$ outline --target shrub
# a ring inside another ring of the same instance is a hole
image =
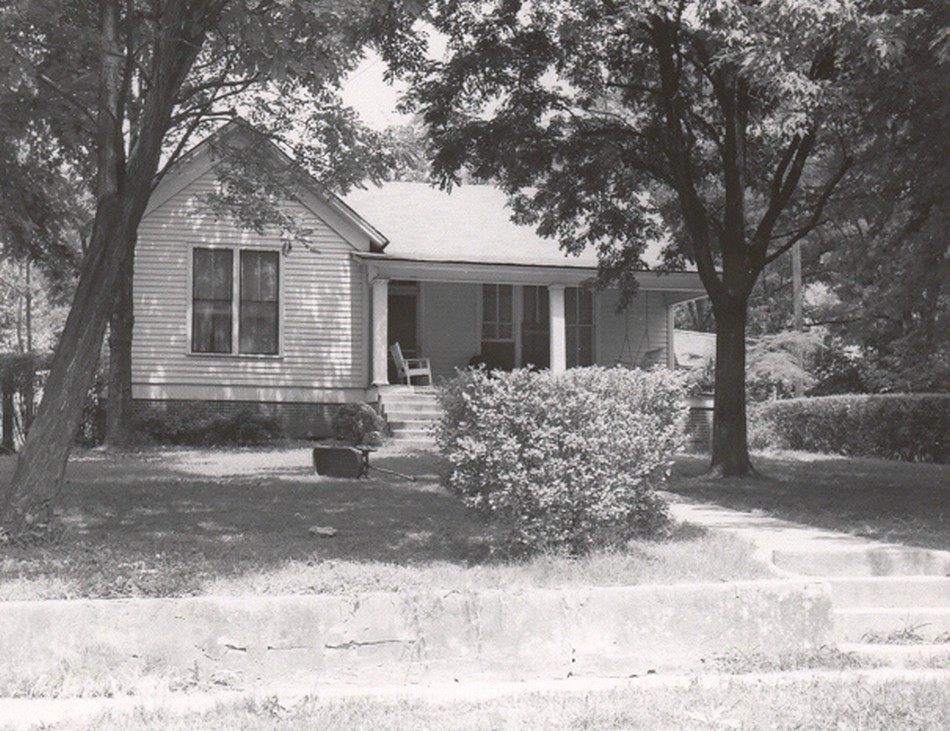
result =
[[[373,407],[364,402],[357,402],[343,404],[332,417],[331,426],[336,439],[354,444],[379,444],[386,425],[385,421]]]
[[[757,448],[780,448],[889,459],[946,463],[950,460],[950,394],[889,394],[885,395],[851,395],[816,397],[770,402],[750,410],[750,444]]]
[[[250,445],[259,444],[283,435],[283,430],[278,417],[266,415],[249,408],[242,408],[226,413],[202,403],[170,402],[159,406],[148,406],[136,416],[135,423],[136,431],[141,435],[160,444],[191,446]]]
[[[443,413],[435,434],[439,448],[451,464],[444,483],[468,505],[502,524],[509,548],[526,550],[565,549],[576,555],[597,547],[621,543],[634,536],[659,536],[670,524],[666,505],[653,490],[669,473],[673,453],[681,445],[686,417],[683,377],[665,370],[639,371],[593,367],[573,369],[561,375],[525,370],[504,373],[473,369],[463,372],[438,391]]]

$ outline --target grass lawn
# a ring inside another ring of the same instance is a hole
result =
[[[708,457],[685,455],[678,458],[669,490],[684,496],[741,510],[760,510],[775,517],[815,526],[908,545],[950,550],[950,466],[788,452],[754,455],[753,463],[760,474],[752,479],[715,479],[703,475],[708,465]]]
[[[627,689],[554,695],[537,693],[477,701],[355,698],[331,701],[306,699],[287,709],[275,700],[226,704],[208,711],[178,715],[165,711],[105,714],[96,719],[91,727],[102,730],[132,728],[177,731],[218,728],[257,730],[308,728],[375,731],[405,729],[433,730],[566,729],[605,731],[616,729],[870,729],[937,729],[950,727],[950,703],[946,701],[949,689],[946,681],[888,681],[882,684],[844,679],[817,678],[777,684],[732,681],[710,687],[697,683],[684,687]]]
[[[768,569],[752,560],[750,547],[735,539],[686,527],[672,541],[635,543],[623,552],[601,554],[578,560],[546,555],[527,561],[510,561],[495,551],[492,530],[437,484],[438,459],[432,453],[385,451],[373,456],[373,465],[419,476],[416,483],[375,472],[370,480],[345,480],[314,476],[307,444],[268,450],[160,450],[126,454],[79,452],[69,462],[66,485],[57,506],[68,530],[61,543],[40,548],[0,547],[0,600],[223,594],[272,594],[406,590],[436,587],[473,589],[591,584],[597,585],[727,580],[768,576]],[[1,457],[0,479],[9,480],[15,458]],[[336,529],[334,537],[317,537],[308,530],[315,525]]]

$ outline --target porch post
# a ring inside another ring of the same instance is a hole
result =
[[[382,278],[375,278],[372,282],[372,362],[373,386],[388,385],[388,279]]]
[[[566,369],[566,340],[565,317],[565,285],[548,285],[550,321],[550,369],[552,373],[563,373]]]

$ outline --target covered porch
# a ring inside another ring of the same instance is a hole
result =
[[[359,253],[367,274],[371,325],[369,341],[371,387],[378,390],[397,382],[390,357],[390,346],[398,341],[405,355],[430,359],[434,379],[451,377],[456,369],[480,362],[491,368],[538,367],[561,373],[569,367],[589,365],[644,367],[674,364],[672,316],[675,304],[706,296],[696,273],[657,274],[646,272],[639,276],[640,292],[628,308],[618,313],[619,291],[592,288],[595,272],[590,266],[434,261],[369,253]]]

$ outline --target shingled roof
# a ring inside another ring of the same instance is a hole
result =
[[[560,251],[556,241],[538,236],[532,227],[514,224],[505,194],[495,187],[486,185],[461,185],[447,193],[425,183],[391,182],[379,187],[353,191],[343,198],[348,205],[389,240],[384,253],[393,257],[429,261],[527,264],[555,266],[596,267],[596,254],[590,250],[578,257]]]

